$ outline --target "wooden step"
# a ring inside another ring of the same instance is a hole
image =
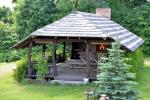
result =
[[[56,76],[55,75],[54,80],[56,80],[69,81],[83,81],[84,78],[82,77],[77,77],[69,76],[71,77],[67,76]]]
[[[85,84],[87,84],[83,82],[85,81],[70,81],[58,80],[53,80],[49,82],[52,84],[56,84],[54,83],[63,84],[71,84],[76,85]]]

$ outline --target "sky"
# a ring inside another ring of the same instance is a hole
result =
[[[12,8],[14,5],[10,2],[13,0],[0,0],[0,6],[4,6]]]

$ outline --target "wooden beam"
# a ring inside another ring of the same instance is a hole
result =
[[[89,49],[90,43],[88,42],[86,42],[86,61],[87,65],[88,69],[87,67],[88,70],[87,73],[88,71],[87,76],[89,79],[90,77],[90,71],[91,67],[90,69],[91,66],[90,66],[89,53]]]
[[[35,38],[34,41],[36,44],[47,44],[54,43],[52,42],[56,40],[56,39],[52,39],[44,38]],[[82,39],[67,39],[69,40],[65,39],[57,39],[57,42],[58,43],[69,41],[72,42],[84,42],[86,40]]]
[[[91,44],[102,44],[100,43],[107,45],[111,45],[111,42],[107,42],[103,41],[104,42],[91,42]]]
[[[31,41],[29,45],[28,52],[28,75],[31,75],[32,73],[32,66],[31,55],[33,54],[31,54],[33,42]]]
[[[57,76],[57,72],[56,59],[56,42],[55,40],[53,45],[52,52],[52,59],[53,71],[54,76]]]
[[[36,44],[46,44],[53,43],[53,40],[52,39],[42,38],[35,38],[34,41]]]

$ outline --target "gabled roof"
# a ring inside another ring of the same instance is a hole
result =
[[[93,38],[91,37],[97,38],[101,38],[105,37],[110,38],[114,40],[119,39],[121,44],[121,45],[125,47],[131,51],[135,51],[138,47],[144,43],[144,40],[139,37],[126,29],[120,25],[106,18],[105,17],[90,13],[75,11],[77,12],[72,13],[57,21],[42,28],[35,31],[28,36],[31,37],[37,36],[56,37],[88,37]],[[16,44],[19,45],[19,44],[20,43]]]

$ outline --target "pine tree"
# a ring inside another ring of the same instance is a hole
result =
[[[97,80],[98,88],[96,90],[96,95],[100,95],[105,94],[111,99],[109,100],[136,100],[138,99],[137,94],[138,93],[134,90],[133,90],[132,86],[137,84],[136,83],[133,79],[135,78],[135,73],[130,73],[129,70],[130,65],[129,65],[126,63],[128,58],[125,58],[125,52],[121,49],[120,48],[119,41],[112,43],[112,48],[110,49],[108,49],[108,57],[103,57],[101,58],[99,66],[100,72],[97,76]]]

